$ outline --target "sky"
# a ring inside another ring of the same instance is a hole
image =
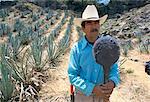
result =
[[[111,1],[109,0],[95,0],[99,3],[103,3],[105,5],[109,5],[107,4]]]

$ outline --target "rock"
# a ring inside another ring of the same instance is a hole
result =
[[[143,29],[144,33],[150,33],[150,29],[146,27],[144,28]]]
[[[126,31],[131,29],[127,26],[125,27],[124,27],[122,31]]]
[[[137,62],[140,60],[136,59],[133,61]]]
[[[117,35],[119,31],[115,30],[109,32],[111,33],[109,34],[113,35]]]
[[[145,71],[149,76],[150,74],[150,61],[149,61],[145,63]]]

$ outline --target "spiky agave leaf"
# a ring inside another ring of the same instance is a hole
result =
[[[1,51],[0,55],[1,53],[1,61],[6,62],[4,63],[8,66],[7,67],[11,73],[13,78],[14,78],[19,81],[24,81],[24,80],[21,74],[20,73],[19,66],[17,66],[16,61],[13,61],[15,60],[11,57],[12,56],[6,53],[10,53],[7,51],[10,50],[7,44],[2,44],[4,45],[1,45],[0,53]]]
[[[34,13],[32,15],[32,21],[34,22],[39,19],[39,16],[41,15]]]
[[[44,39],[46,38],[41,37],[37,39],[34,39],[36,40],[32,42],[31,47],[31,55],[33,56],[34,64],[35,62],[35,67],[37,71],[41,71],[43,68],[45,64],[44,62],[44,65],[42,61],[43,47],[44,45],[46,40]]]
[[[65,35],[60,41],[58,45],[61,49],[62,48],[63,51],[64,49],[64,52],[67,47],[68,49],[70,37],[71,30],[71,26],[73,22],[73,18],[74,19],[72,15],[69,21],[69,23],[66,30]]]
[[[6,62],[4,61],[6,60],[1,60],[0,65],[0,73],[1,77],[0,82],[0,90],[3,96],[4,97],[0,99],[2,102],[6,102],[7,101],[11,98],[14,88],[13,86],[14,86],[11,79],[11,74],[10,70],[9,70]]]
[[[53,14],[53,12],[52,11],[48,11],[48,14],[46,16],[46,20],[48,20],[52,18]]]
[[[1,17],[4,22],[5,20],[5,18],[9,15],[8,10],[4,9],[1,9],[0,12],[0,17]]]
[[[50,35],[48,38],[47,45],[48,43],[48,47],[47,51],[49,59],[50,64],[52,64],[52,66],[55,66],[56,64],[59,60],[59,59],[61,56],[63,52],[54,42],[54,36]]]
[[[20,32],[24,29],[25,25],[24,27],[24,22],[20,21],[20,19],[16,19],[14,25],[14,32],[18,31],[19,32]]]
[[[139,48],[141,53],[142,53],[146,52],[144,53],[149,54],[150,52],[150,43],[149,39],[145,40],[146,41],[141,40],[141,42],[139,44]]]
[[[10,40],[9,43],[10,41],[10,45],[12,49],[12,54],[14,55],[12,55],[14,60],[17,60],[18,59],[17,55],[21,52],[19,51],[21,47],[21,42],[19,36],[18,35],[16,36],[11,36],[9,40]]]
[[[0,26],[0,35],[1,37],[5,35],[9,35],[11,29],[10,28],[8,25],[9,24],[3,23],[1,23]]]

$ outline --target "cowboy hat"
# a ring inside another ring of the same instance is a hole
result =
[[[93,21],[98,20],[100,21],[100,25],[102,25],[106,20],[108,16],[109,15],[104,15],[103,17],[99,18],[98,12],[95,6],[96,5],[87,5],[87,6],[82,14],[82,18],[77,18],[75,19],[75,23],[76,25],[81,27],[81,23],[84,21],[88,21],[93,20]]]

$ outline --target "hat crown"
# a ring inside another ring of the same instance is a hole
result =
[[[88,5],[85,9],[82,15],[82,19],[86,19],[97,18],[98,20],[99,17],[98,12],[95,6],[96,5]]]

